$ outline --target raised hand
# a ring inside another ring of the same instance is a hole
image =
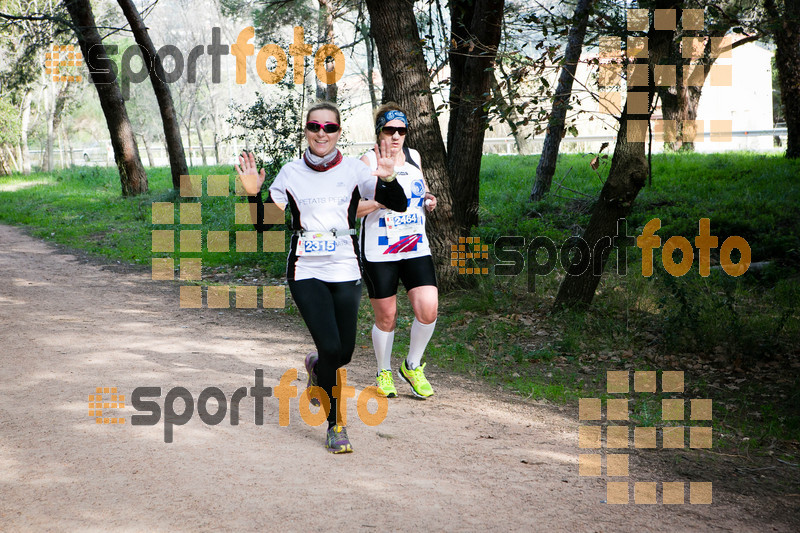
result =
[[[381,142],[380,147],[376,142],[374,150],[376,155],[378,167],[372,174],[381,178],[385,178],[390,176],[394,173],[395,159],[391,152],[391,144],[389,140],[383,139]]]
[[[253,196],[259,193],[265,180],[265,171],[263,168],[257,171],[256,166],[255,159],[252,153],[243,151],[239,158],[239,164],[234,165],[245,191],[248,195]]]

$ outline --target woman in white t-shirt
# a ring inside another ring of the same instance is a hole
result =
[[[355,225],[356,210],[362,197],[376,198],[404,211],[407,204],[402,188],[397,182],[393,158],[380,156],[390,151],[388,142],[376,147],[378,167],[372,172],[356,159],[343,157],[336,145],[341,133],[339,109],[329,102],[321,102],[312,106],[306,115],[305,136],[308,146],[302,158],[284,165],[270,187],[267,202],[272,202],[282,209],[289,207],[293,234],[287,261],[287,278],[290,291],[316,345],[317,353],[307,355],[305,363],[309,376],[309,386],[319,386],[325,391],[330,401],[326,447],[331,453],[345,453],[353,451],[346,432],[337,413],[337,402],[333,393],[337,370],[349,362],[354,352],[358,309],[361,293],[361,281]],[[265,170],[257,172],[253,154],[243,153],[236,169],[252,204],[256,204],[257,221],[254,225],[259,232],[271,227],[263,222],[264,205],[260,192],[265,179]]]
[[[383,146],[388,145],[398,181],[403,188],[409,202],[404,214],[382,203],[379,198],[366,196],[359,205],[358,216],[362,217],[361,234],[362,272],[375,316],[372,337],[377,363],[376,381],[380,390],[388,397],[397,397],[391,370],[391,356],[397,312],[396,294],[400,280],[406,289],[415,317],[411,327],[409,352],[397,372],[410,385],[414,395],[423,399],[433,395],[433,389],[424,374],[425,364],[420,364],[425,349],[433,333],[438,313],[438,291],[434,266],[425,229],[425,212],[436,208],[436,198],[429,191],[423,176],[418,152],[403,145],[408,126],[407,115],[397,103],[389,102],[375,110],[375,127],[378,142]],[[375,170],[379,165],[379,157],[373,149],[360,158],[369,168]]]

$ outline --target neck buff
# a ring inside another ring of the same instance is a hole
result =
[[[406,115],[402,111],[396,110],[390,110],[383,114],[377,119],[376,124],[376,134],[380,133],[382,127],[390,121],[395,119],[400,120],[408,127],[408,121]]]
[[[328,170],[336,166],[342,161],[343,157],[341,153],[338,149],[322,157],[314,155],[308,147],[303,155],[304,161],[308,167],[316,171],[320,172]]]

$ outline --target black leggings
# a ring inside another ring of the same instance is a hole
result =
[[[350,362],[355,346],[357,318],[362,289],[360,280],[344,282],[325,282],[315,278],[288,282],[292,296],[313,338],[319,357],[315,370],[319,385],[327,393],[331,403],[331,409],[328,416],[329,423],[336,423],[336,400],[333,395],[333,388],[336,384],[336,370]]]

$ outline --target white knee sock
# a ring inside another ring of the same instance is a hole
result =
[[[378,370],[391,370],[391,357],[394,335],[394,331],[386,332],[379,329],[377,325],[373,325],[372,332],[372,339],[375,352]]]
[[[415,318],[412,324],[411,329],[409,347],[409,353],[406,362],[408,369],[416,369],[420,364],[424,351],[431,338],[435,328],[436,321],[429,324],[423,324]]]

